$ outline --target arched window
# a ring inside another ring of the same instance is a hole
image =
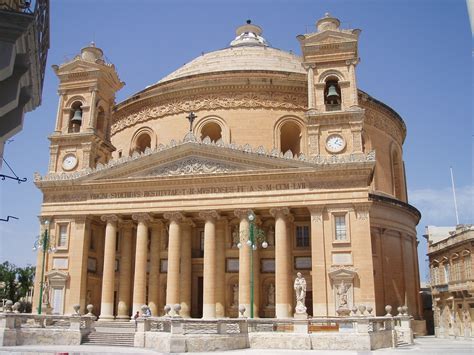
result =
[[[222,130],[220,126],[220,125],[215,122],[208,122],[202,127],[200,137],[202,141],[205,137],[209,137],[210,138],[212,142],[216,142],[220,139],[222,138]]]
[[[79,132],[82,124],[82,116],[83,112],[81,107],[82,103],[78,101],[76,101],[71,105],[71,109],[68,128],[68,132],[71,133],[75,133]]]
[[[342,100],[340,87],[337,78],[330,76],[326,81],[324,92],[324,98],[326,109],[326,111],[334,111],[341,110],[341,104]]]
[[[135,146],[133,150],[134,151],[138,151],[139,153],[143,153],[146,149],[147,148],[151,148],[151,138],[149,134],[147,133],[142,133],[137,137]]]
[[[301,145],[302,133],[299,125],[295,122],[291,121],[287,121],[281,126],[280,133],[280,147],[282,152],[285,153],[290,150],[294,155],[301,154]]]

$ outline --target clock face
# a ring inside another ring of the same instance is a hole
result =
[[[73,154],[68,154],[64,157],[63,161],[62,166],[64,170],[71,170],[75,168],[78,162],[77,157]]]
[[[341,135],[337,134],[331,134],[327,139],[326,143],[326,147],[329,152],[337,153],[342,151],[344,149],[346,144],[344,139]]]

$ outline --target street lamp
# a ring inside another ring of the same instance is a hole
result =
[[[49,220],[45,220],[44,225],[45,226],[43,234],[37,237],[37,239],[34,244],[33,250],[36,251],[39,249],[42,250],[42,265],[40,283],[40,292],[39,299],[38,314],[42,314],[42,302],[44,282],[45,260],[47,251],[54,253],[57,249],[51,246],[51,242],[49,232]]]
[[[250,263],[250,297],[251,295],[250,304],[250,318],[254,318],[254,283],[253,260],[253,252],[258,249],[258,243],[261,243],[262,248],[267,248],[268,244],[265,240],[264,231],[261,229],[255,227],[255,221],[256,217],[254,213],[250,210],[247,217],[249,222],[249,230],[248,235],[245,230],[240,233],[240,242],[236,245],[240,249],[245,247],[245,243],[249,247]]]

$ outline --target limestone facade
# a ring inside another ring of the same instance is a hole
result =
[[[470,225],[458,225],[454,228],[427,226],[425,236],[428,241],[428,252],[430,268],[431,286],[433,301],[432,305],[435,331],[436,336],[440,337],[473,338],[474,302],[474,281],[471,255],[474,248],[474,227]]]
[[[259,27],[249,23],[237,29],[237,36],[230,47],[201,56],[165,78],[120,103],[114,104],[115,92],[123,86],[113,65],[104,61],[102,51],[94,45],[82,49],[81,56],[54,68],[59,78],[60,100],[55,130],[52,134],[48,174],[34,178],[44,195],[41,216],[50,220],[50,233],[59,251],[47,255],[47,276],[60,272],[64,281],[51,292],[55,312],[92,303],[103,321],[129,317],[147,303],[153,315],[162,315],[164,305],[180,304],[182,317],[237,317],[239,305],[244,305],[248,316],[252,298],[255,317],[293,317],[295,302],[292,281],[299,271],[307,281],[306,306],[310,315],[336,315],[339,284],[347,285],[348,308],[361,304],[372,307],[381,316],[387,303],[395,307],[406,305],[417,318],[421,313],[415,227],[421,215],[407,201],[402,145],[406,135],[405,123],[395,111],[357,88],[355,70],[358,60],[357,48],[360,31],[340,29],[338,20],[328,15],[317,22],[316,32],[298,36],[302,51],[302,57],[268,47]],[[251,230],[258,234],[254,250],[246,244]],[[250,210],[257,216],[254,222],[248,220]],[[38,271],[42,260],[38,255]]]

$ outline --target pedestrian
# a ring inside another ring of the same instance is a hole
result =
[[[140,315],[139,316],[139,311],[137,311],[135,315],[134,314],[133,318],[135,322],[135,328],[137,328],[137,319],[138,319]]]

